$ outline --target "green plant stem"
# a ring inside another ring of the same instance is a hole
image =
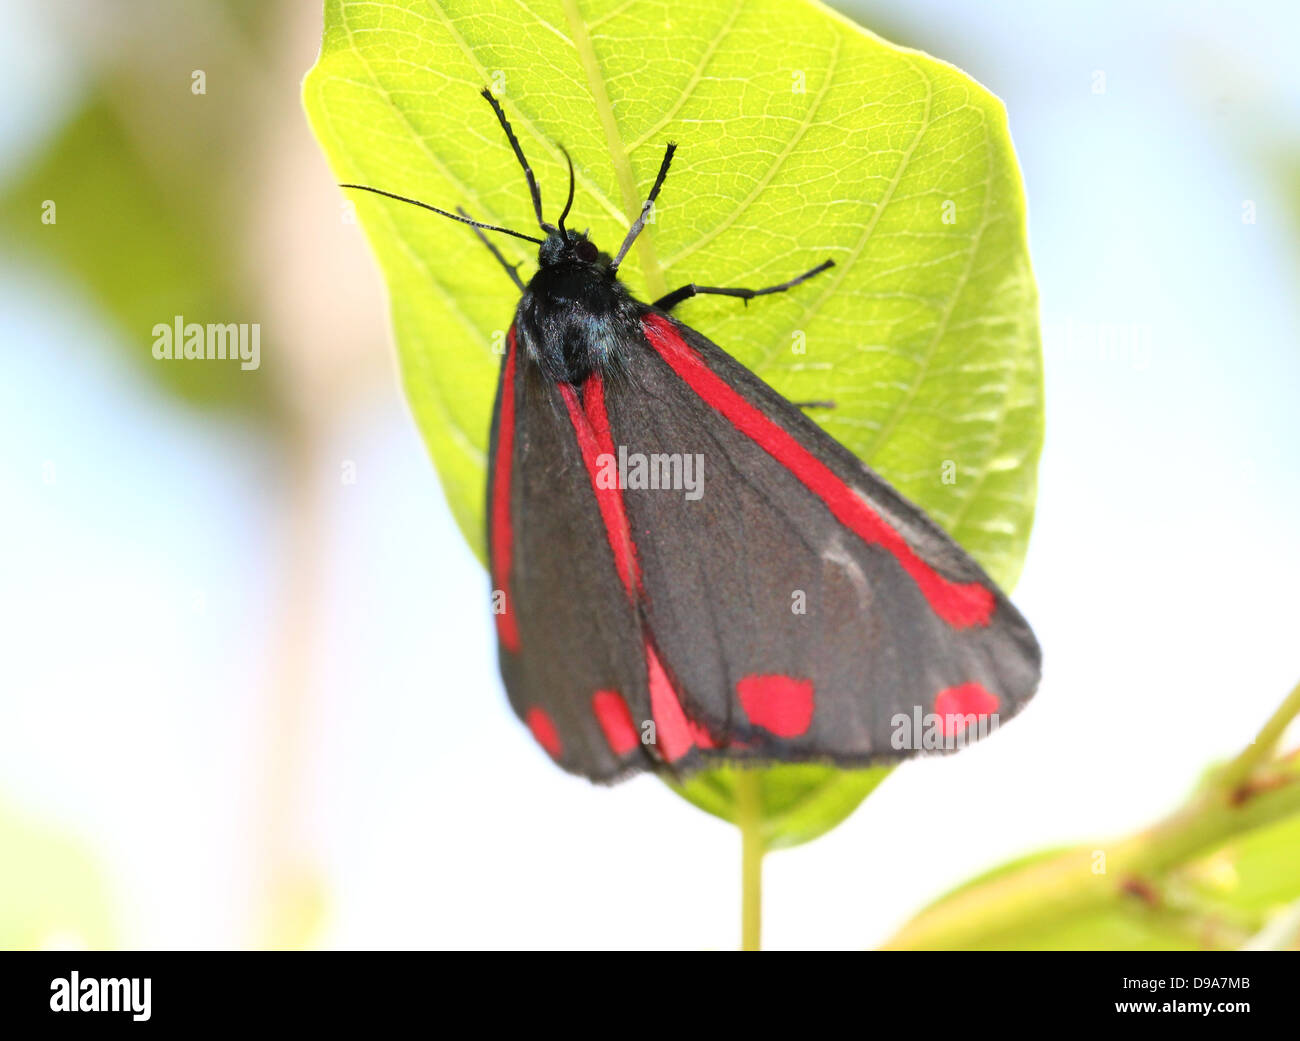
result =
[[[998,937],[1024,928],[1049,924],[1122,898],[1133,880],[1162,872],[1219,847],[1232,837],[1300,812],[1300,764],[1290,763],[1253,792],[1246,785],[1273,747],[1285,726],[1300,710],[1300,687],[1293,691],[1246,748],[1182,809],[1149,829],[1117,842],[1081,846],[967,887],[919,914],[884,946],[891,948],[957,948],[998,945]],[[1094,873],[1098,853],[1104,853],[1105,872]]]
[[[737,770],[735,785],[736,824],[740,832],[742,845],[742,933],[741,950],[756,951],[761,949],[762,897],[762,872],[765,844],[762,832],[762,797],[760,776],[755,770]]]
[[[1300,712],[1300,684],[1297,684],[1287,697],[1258,732],[1253,742],[1242,750],[1219,774],[1218,783],[1222,788],[1230,792],[1235,791],[1246,782],[1253,771],[1270,756],[1288,725]]]
[[[1236,835],[1300,812],[1300,777],[1285,785],[1256,795],[1239,807],[1217,797],[1210,806],[1202,799],[1149,830],[1111,846],[1081,847],[965,889],[916,917],[885,945],[890,948],[956,948],[997,945],[997,936],[1033,925],[1045,925],[1118,899],[1131,879],[1170,868],[1200,853],[1211,851]],[[1094,854],[1099,850],[1106,854],[1106,874],[1093,875]]]

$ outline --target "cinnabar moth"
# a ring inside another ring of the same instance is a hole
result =
[[[565,224],[575,195],[571,160],[568,200],[555,226],[544,220],[539,187],[498,100],[484,91],[525,174],[543,240],[363,185],[345,185],[417,205],[472,226],[522,293],[507,339],[491,429],[487,519],[501,669],[512,706],[545,750],[565,769],[602,782],[652,768],[679,774],[721,763],[819,761],[848,767],[903,758],[919,750],[920,741],[898,742],[900,722],[938,718],[946,732],[975,733],[977,721],[1008,719],[1032,697],[1040,676],[1040,648],[1024,619],[972,558],[930,519],[784,398],[701,334],[671,317],[673,307],[698,293],[751,298],[787,290],[833,266],[830,260],[783,284],[755,290],[687,285],[648,305],[633,298],[616,274],[660,193],[676,147],[670,143],[642,211],[613,258]],[[622,464],[631,457],[671,473],[703,459],[703,494],[695,498],[629,478]],[[482,231],[497,231],[538,244],[539,269],[526,285]]]

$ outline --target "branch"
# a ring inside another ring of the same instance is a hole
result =
[[[1300,711],[1300,688],[1295,688],[1247,747],[1209,781],[1184,807],[1155,826],[1114,844],[1077,847],[964,888],[918,915],[885,944],[887,948],[961,948],[993,945],[1030,925],[1037,927],[1133,896],[1145,878],[1157,875],[1220,846],[1233,837],[1300,812],[1300,757],[1274,761],[1267,759],[1288,724]],[[1105,849],[1103,873],[1094,873],[1095,853]]]

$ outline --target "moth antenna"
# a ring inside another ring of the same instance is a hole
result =
[[[525,157],[520,144],[500,104],[489,89],[485,87],[480,94],[488,101],[505,133],[517,159],[525,174],[529,189],[534,210],[539,227],[548,234],[556,229],[544,220],[539,185],[531,168]]]
[[[636,221],[632,225],[609,270],[611,274],[616,272],[622,261],[636,239],[643,229],[650,211],[661,189],[666,177],[673,157],[677,147],[676,143],[668,142],[656,179]]]
[[[510,229],[481,222],[455,214],[415,199],[361,184],[340,184],[340,188],[348,188],[366,191],[388,198],[420,207],[456,221],[484,230],[499,232],[540,245],[544,244],[542,240]]]
[[[565,219],[569,214],[574,200],[575,184],[574,171],[572,161],[567,150],[560,146],[560,150],[564,155],[568,165],[569,179],[568,197],[564,208],[558,220],[558,230],[567,242],[569,237],[565,227]]]

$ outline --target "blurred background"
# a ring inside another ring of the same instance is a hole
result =
[[[738,937],[739,841],[733,829],[685,804],[650,777],[602,790],[557,771],[510,713],[497,672],[484,573],[458,535],[398,388],[381,282],[301,113],[298,88],[318,49],[322,12],[316,2],[18,2],[0,39],[0,649],[0,947],[733,947]],[[1071,2],[836,3],[885,38],[926,50],[961,67],[1005,100],[1025,178],[1044,325],[1048,427],[1036,528],[1016,599],[1044,643],[1046,675],[1035,705],[994,740],[951,758],[905,765],[829,837],[767,859],[765,939],[769,946],[855,948],[879,943],[932,897],[997,861],[1048,845],[1133,830],[1176,805],[1207,765],[1245,743],[1300,674],[1300,407],[1300,80],[1294,56],[1300,12],[1292,3]],[[261,323],[261,368],[152,359],[154,324],[186,320]]]

